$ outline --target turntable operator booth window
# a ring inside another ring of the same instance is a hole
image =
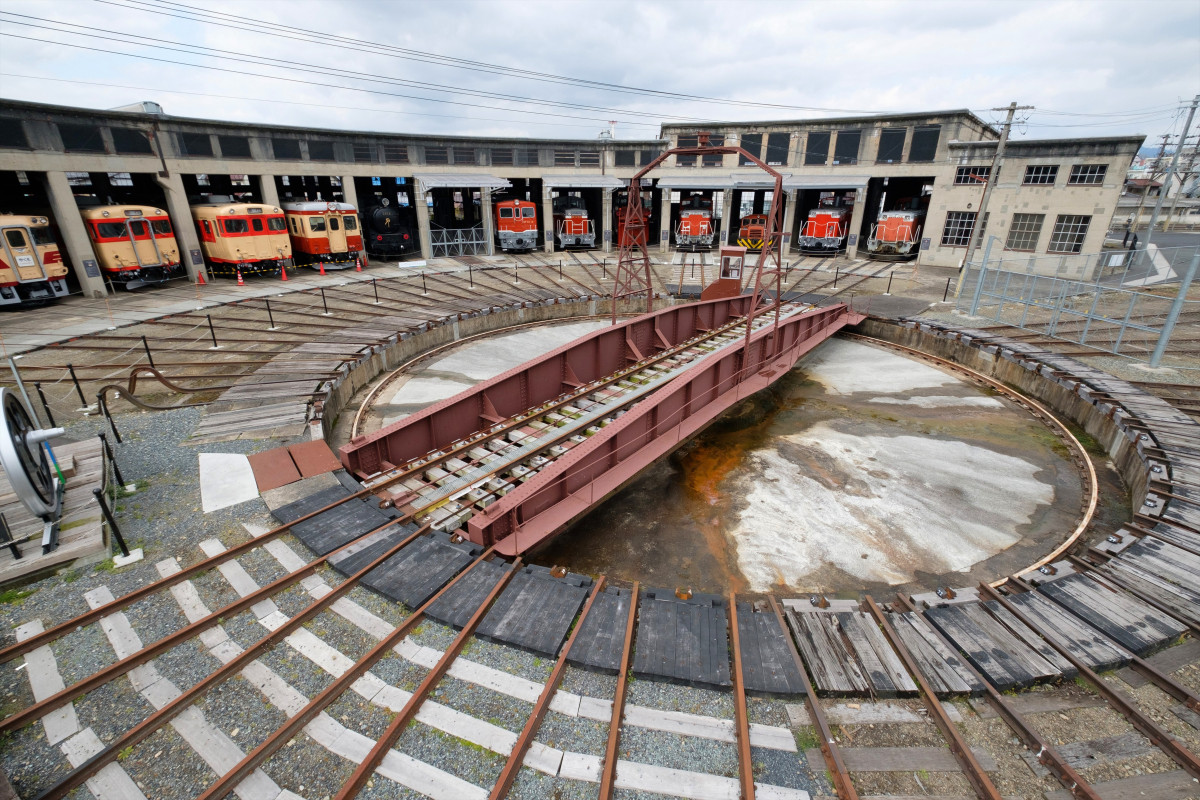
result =
[[[746,248],[740,247],[722,247],[720,251],[721,257],[721,264],[720,277],[723,279],[741,279],[742,273],[746,252]]]

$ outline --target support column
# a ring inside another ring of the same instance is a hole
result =
[[[274,175],[259,175],[260,191],[264,205],[268,205],[276,207],[280,207],[280,203]]]
[[[542,206],[541,213],[544,238],[543,250],[547,253],[553,253],[555,244],[552,196],[552,189],[543,178],[542,187]]]
[[[730,231],[732,224],[732,215],[733,190],[731,186],[722,191],[722,227],[721,244],[729,245],[732,241]]]
[[[422,258],[428,260],[432,258],[432,248],[429,209],[427,204],[426,191],[421,181],[414,179],[414,208],[417,222]]]
[[[613,217],[613,190],[607,188],[602,190],[602,213],[601,237],[603,252],[608,253],[612,253],[613,238],[614,238],[612,221]]]
[[[176,240],[180,250],[180,258],[187,272],[189,281],[195,283],[202,273],[208,279],[195,226],[191,216],[185,188],[179,172],[172,172],[168,177],[156,176],[155,180],[163,191]]]
[[[671,198],[672,190],[669,188],[665,188],[660,191],[659,228],[659,244],[658,248],[660,253],[666,254],[669,249],[671,206]],[[647,242],[648,247],[652,244]]]
[[[848,244],[846,254],[851,259],[858,258],[858,250],[860,246],[865,249],[866,243],[862,239],[860,234],[863,218],[866,211],[866,205],[867,191],[865,187],[856,191],[855,202],[851,216],[849,234],[858,236],[856,244],[852,246]]]
[[[342,186],[342,190],[344,197],[344,201],[349,204],[354,206],[357,212],[359,208],[355,183],[353,176],[341,176]]]
[[[74,273],[81,286],[83,297],[102,298],[107,295],[107,288],[69,183],[64,172],[48,172],[44,174],[47,195],[65,247],[74,267]]]
[[[792,245],[792,234],[795,218],[798,190],[784,190],[784,196],[786,204],[783,222],[783,227],[781,243],[781,258],[790,258]]]
[[[495,254],[495,232],[494,213],[492,201],[492,190],[489,188],[481,188],[481,201],[484,232],[486,239],[486,254],[490,256]]]

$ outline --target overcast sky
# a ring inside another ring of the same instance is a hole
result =
[[[400,132],[591,138],[615,119],[617,138],[654,138],[662,121],[799,119],[854,114],[969,108],[990,122],[1003,117],[991,109],[1014,101],[1037,108],[1020,114],[1014,138],[1146,134],[1150,143],[1182,126],[1179,107],[1200,91],[1200,4],[1194,0],[1142,0],[895,2],[783,2],[452,0],[409,2],[405,0],[0,0],[0,96],[103,109],[143,100],[157,101],[169,115]],[[583,86],[561,78],[580,79],[612,87]]]

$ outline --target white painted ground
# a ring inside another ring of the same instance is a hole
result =
[[[816,574],[827,562],[862,580],[898,584],[914,580],[917,568],[928,573],[962,571],[1020,541],[1019,530],[1042,505],[1054,501],[1054,487],[1038,479],[1039,464],[964,442],[917,436],[859,435],[846,423],[822,422],[750,453],[739,483],[747,488],[748,503],[733,528],[740,568],[754,591],[767,591],[780,581],[801,590],[821,588]],[[898,354],[855,342],[832,339],[799,366],[833,395],[861,394],[866,402],[927,408],[972,408],[991,415],[1007,406],[952,375]]]
[[[259,497],[256,481],[247,456],[239,454],[215,453],[199,453],[199,463],[200,485],[203,512],[208,513]]]
[[[479,382],[498,375],[531,359],[562,346],[586,334],[607,326],[608,322],[597,320],[543,326],[490,337],[467,344],[444,357],[423,365],[410,376],[383,404],[395,406],[410,406],[405,411],[386,414],[382,425],[388,425],[434,403],[449,398],[474,386]]]

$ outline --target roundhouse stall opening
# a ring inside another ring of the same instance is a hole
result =
[[[819,255],[845,251],[847,246],[857,193],[856,187],[832,187],[828,188],[800,189],[796,194],[796,207],[792,240],[794,249],[803,254]]]
[[[658,213],[660,206],[662,190],[655,185],[655,179],[644,179],[639,192],[639,196],[646,222],[646,230],[642,236],[648,235],[650,239],[648,246],[656,245],[654,239],[659,229],[659,220]],[[614,248],[619,248],[625,237],[625,212],[629,193],[628,188],[614,189],[612,203],[614,219],[612,225],[614,240]],[[628,180],[622,180],[623,186],[628,187]]]
[[[411,254],[420,252],[420,243],[413,202],[413,181],[404,177],[373,176],[354,178],[355,193],[359,201],[359,219],[366,252],[371,258],[397,261]]]
[[[537,204],[524,199],[503,199],[495,202],[494,213],[497,246],[504,252],[523,252],[536,250],[539,241]]]
[[[860,248],[865,243],[867,257],[879,260],[912,260],[918,257],[935,178],[931,176],[926,177],[872,178],[869,182],[863,217],[859,233]]]
[[[36,305],[68,294],[67,276],[68,270],[52,231],[49,216],[40,215],[0,214],[0,306]]]
[[[212,274],[224,277],[235,277],[239,272],[243,275],[278,275],[292,264],[292,250],[283,208],[263,204],[227,202],[210,202],[203,204],[192,204],[191,211],[205,259]]]
[[[501,189],[510,189],[512,185],[508,180],[484,173],[466,174],[460,173],[432,172],[413,175],[418,187],[417,203],[424,203],[429,216],[430,250],[432,257],[457,257],[473,255],[487,255],[496,244],[494,233],[495,219],[488,225],[488,218],[494,215],[491,192]],[[434,148],[425,146],[427,161]],[[445,147],[438,151],[439,157],[445,155]],[[460,155],[456,150],[454,156],[455,164]]]
[[[337,176],[311,175],[280,175],[274,177],[277,194],[282,202],[321,201],[345,202],[345,194],[341,178]]]
[[[714,210],[714,195],[721,194],[710,189],[681,189],[672,191],[671,202],[671,239],[675,249],[694,252],[712,250],[719,241],[719,229]]]
[[[516,248],[509,246],[507,250],[545,249],[548,241],[553,246],[555,239],[552,231],[553,213],[547,213],[548,206],[543,202],[547,185],[542,178],[515,178],[509,177],[504,179],[509,185],[505,188],[495,189],[491,195],[493,206],[493,234],[496,247],[504,252],[503,241],[512,237],[500,237],[501,229],[519,232],[522,245]],[[536,207],[536,239],[531,249],[527,241],[528,217],[505,217],[505,225],[501,227],[501,214],[496,205],[498,202],[511,200],[527,201]]]
[[[109,285],[130,290],[163,283],[186,275],[172,223],[166,211],[152,206],[130,205],[103,205],[81,209],[81,215],[101,271]]]
[[[569,250],[594,249],[603,247],[605,230],[604,205],[605,192],[622,186],[620,179],[599,176],[556,176],[545,178],[551,196],[553,241],[553,250]],[[613,229],[610,225],[607,229],[611,238]]]
[[[292,246],[293,260],[296,265],[307,265],[316,268],[346,269],[354,267],[365,256],[362,231],[356,209],[352,204],[333,201],[284,202],[283,207]]]
[[[761,188],[754,185],[763,182],[759,179],[746,181],[740,179],[734,186],[731,196],[731,208],[726,212],[731,242],[752,252],[760,252],[763,247],[767,218],[773,199],[774,190]],[[779,199],[786,214],[787,192]]]

